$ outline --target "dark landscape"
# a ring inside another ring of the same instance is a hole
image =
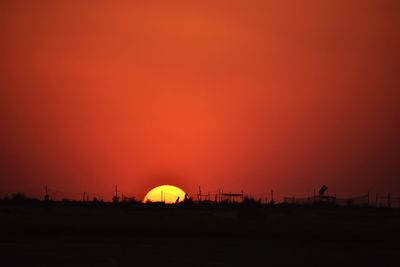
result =
[[[327,203],[317,203],[312,205],[262,204],[249,200],[242,203],[182,203],[174,205],[166,205],[162,203],[142,204],[138,203],[47,202],[35,200],[2,200],[0,206],[0,249],[3,266],[139,266],[187,266],[397,266],[399,260],[400,244],[400,213],[399,209],[362,207],[342,207]]]

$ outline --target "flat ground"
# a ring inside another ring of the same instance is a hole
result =
[[[156,206],[129,205],[119,206],[108,204],[97,205],[78,203],[51,203],[46,205],[42,203],[17,204],[3,203],[0,207],[0,257],[1,266],[181,266],[400,266],[400,210],[361,208],[342,208],[327,206],[254,206],[250,205]]]

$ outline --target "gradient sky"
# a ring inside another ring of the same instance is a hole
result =
[[[304,196],[326,183],[330,193],[342,196],[363,194],[367,191],[400,193],[400,1],[371,0],[293,1],[211,1],[10,1],[2,0],[0,6],[0,193],[22,191],[38,195],[44,185],[68,192],[111,192],[115,183],[126,193],[142,196],[152,187],[161,184],[174,184],[193,194],[201,184],[203,191],[244,191],[257,195],[274,189],[278,196]]]

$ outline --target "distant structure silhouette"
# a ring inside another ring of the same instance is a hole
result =
[[[176,203],[178,203],[180,199],[180,196],[178,196],[176,200]]]
[[[229,202],[236,202],[236,198],[240,198],[243,203],[244,196],[243,192],[241,193],[223,193],[223,196],[227,198],[223,198],[225,199]]]
[[[118,187],[119,186],[115,185],[115,194],[113,198],[112,199],[113,203],[117,204],[119,201],[118,191]]]
[[[45,187],[45,192],[44,201],[46,202],[50,201],[50,197],[48,193],[47,184]]]
[[[325,195],[324,194],[328,189],[329,188],[325,185],[324,185],[320,188],[319,193],[319,195],[321,196]]]

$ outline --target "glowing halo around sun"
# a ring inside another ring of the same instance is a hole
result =
[[[146,195],[143,200],[144,203],[151,202],[164,202],[168,204],[176,203],[176,201],[180,202],[184,201],[186,193],[181,189],[175,186],[171,185],[162,185],[154,188],[149,191]]]

